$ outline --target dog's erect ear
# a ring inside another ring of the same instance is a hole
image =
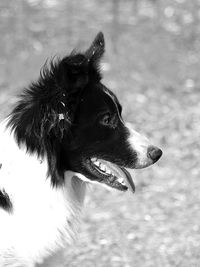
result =
[[[69,56],[65,57],[59,64],[58,68],[57,83],[62,90],[64,98],[63,96],[59,103],[64,103],[64,107],[66,106],[67,111],[70,116],[71,121],[73,121],[73,117],[75,113],[76,107],[79,100],[79,96],[80,96],[82,91],[85,87],[88,82],[89,77],[88,76],[88,61],[86,57],[82,54],[77,54],[74,52]],[[62,113],[64,112],[59,112]]]
[[[70,56],[65,57],[59,64],[59,67],[57,79],[58,84],[63,88],[66,88],[68,94],[77,91],[84,88],[87,83],[89,79],[99,79],[101,75],[99,71],[99,62],[104,52],[105,45],[103,33],[99,32],[95,38],[91,45],[84,54],[80,53],[73,52]]]
[[[59,80],[63,85],[63,87],[69,86],[71,88],[66,88],[68,92],[76,90],[84,87],[88,81],[88,73],[87,75],[88,63],[87,59],[84,55],[73,52],[70,56],[65,58],[60,62],[59,69]]]
[[[91,62],[96,65],[98,65],[99,61],[101,58],[105,50],[105,45],[104,36],[102,32],[99,32],[92,43],[88,50],[85,53],[85,55],[89,62]]]

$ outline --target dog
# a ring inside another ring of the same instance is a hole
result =
[[[52,255],[58,255],[59,260],[61,254],[71,243],[75,237],[88,182],[101,184],[107,187],[125,191],[130,190],[134,192],[135,188],[133,180],[126,168],[144,168],[153,164],[161,157],[162,151],[158,147],[151,145],[147,139],[135,131],[130,123],[125,123],[122,117],[122,107],[114,93],[102,83],[102,75],[100,69],[100,61],[104,53],[105,45],[103,33],[99,32],[89,48],[83,53],[74,52],[62,59],[52,60],[49,64],[45,64],[41,71],[39,79],[24,90],[10,115],[0,123],[0,266],[20,267],[51,266],[65,266],[50,260]]]

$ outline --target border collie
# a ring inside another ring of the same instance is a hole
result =
[[[122,108],[116,96],[103,84],[100,69],[100,60],[104,52],[104,37],[100,31],[87,51],[83,53],[74,52],[62,59],[53,60],[49,65],[44,66],[37,82],[33,83],[25,89],[15,107],[8,117],[0,123],[0,266],[18,267],[51,266],[65,266],[47,259],[52,255],[59,255],[72,241],[75,235],[86,190],[87,182],[97,183],[123,191],[135,189],[131,176],[125,168],[144,168],[156,162],[162,156],[162,150],[150,144],[148,140],[132,129],[131,124],[125,123],[121,116]]]

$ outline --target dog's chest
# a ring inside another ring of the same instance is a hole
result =
[[[29,188],[21,197],[11,194],[11,198],[13,201],[13,214],[6,214],[4,211],[0,212],[1,222],[0,234],[1,236],[0,247],[2,250],[9,251],[9,254],[13,254],[14,258],[19,256],[20,258],[29,259],[39,262],[46,257],[52,252],[54,252],[72,242],[77,230],[77,224],[80,211],[78,207],[75,203],[70,203],[65,194],[65,188],[53,190],[46,192],[43,187],[43,192],[34,188],[32,183],[32,188]]]
[[[83,199],[79,198],[80,192],[85,191],[81,189],[81,184],[74,178],[72,173],[65,173],[65,182],[63,186],[55,188],[52,187],[50,179],[46,177],[47,169],[47,164],[45,159],[42,161],[36,157],[28,155],[24,151],[19,149],[12,136],[5,132],[1,137],[1,151],[0,156],[2,167],[0,170],[0,187],[4,189],[8,193],[13,205],[13,211],[10,213],[0,209],[0,219],[1,223],[0,232],[0,266],[18,266],[13,264],[19,262],[20,266],[26,265],[28,266],[32,263],[41,262],[45,257],[70,243],[76,234],[80,211]]]
[[[46,257],[71,243],[74,238],[76,233],[79,213],[79,207],[72,203],[69,203],[64,194],[65,193],[63,189],[56,192],[50,192],[49,195],[44,193],[42,195],[33,188],[33,191],[28,194],[24,195],[24,203],[22,203],[23,199],[14,201],[14,209],[13,214],[7,214],[0,210],[1,224],[0,233],[1,237],[0,246],[0,251],[4,253],[0,257],[0,262],[4,267],[4,264],[10,264],[11,267],[13,261],[29,265],[29,263],[41,263]]]

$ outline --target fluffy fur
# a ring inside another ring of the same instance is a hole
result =
[[[86,190],[86,182],[96,182],[125,192],[128,188],[134,191],[134,185],[129,173],[123,168],[141,168],[149,166],[158,160],[162,154],[161,150],[150,145],[146,139],[133,130],[131,125],[124,123],[121,114],[122,107],[114,94],[101,83],[101,77],[99,62],[104,52],[104,41],[103,34],[99,33],[89,48],[85,53],[74,53],[60,60],[51,62],[49,66],[45,65],[37,82],[30,85],[23,93],[9,117],[0,123],[0,266],[7,267],[64,266],[61,254],[75,237]],[[58,261],[54,261],[56,254]]]

